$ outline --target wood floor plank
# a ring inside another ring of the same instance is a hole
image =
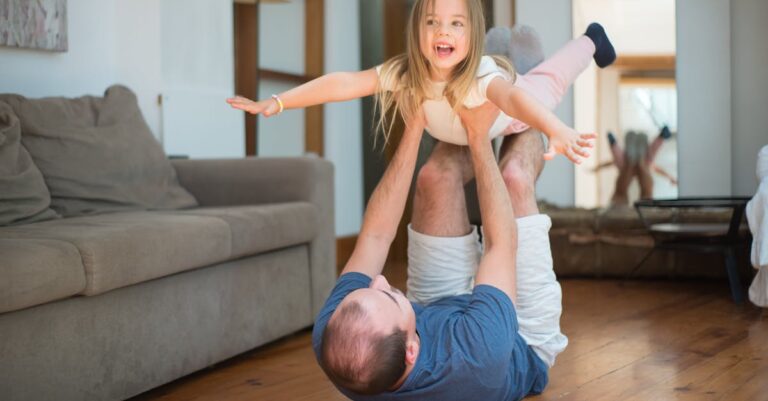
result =
[[[680,296],[670,301],[662,299],[661,304],[652,304],[649,308],[640,305],[631,312],[617,310],[608,317],[608,322],[583,325],[592,328],[577,333],[571,337],[568,349],[560,356],[551,372],[551,379],[547,393],[556,397],[561,396],[641,360],[676,339],[673,333],[683,331],[686,320],[680,316],[702,308],[709,308],[700,296]],[[567,323],[562,326],[565,333],[570,336],[569,326]],[[567,300],[563,314],[567,314],[571,306]],[[653,323],[663,329],[653,329]],[[591,320],[599,320],[606,317],[602,316]],[[602,330],[595,330],[594,327],[602,327]],[[665,333],[664,329],[668,329],[671,333]]]
[[[672,375],[665,380],[638,393],[626,400],[629,401],[658,400],[668,399],[689,400],[711,400],[720,399],[725,393],[718,391],[717,384],[721,377],[734,370],[746,360],[755,359],[754,355],[760,355],[768,352],[768,344],[756,344],[748,338],[747,338],[709,358],[702,355],[696,355],[702,360],[689,368]],[[733,399],[758,400],[761,398],[734,398]],[[768,365],[763,363],[762,369],[767,369]],[[764,391],[765,383],[761,383]],[[747,393],[751,389],[745,389]]]

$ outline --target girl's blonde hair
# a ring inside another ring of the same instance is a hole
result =
[[[387,61],[383,64],[379,73],[379,86],[376,96],[376,108],[379,113],[376,131],[382,133],[386,144],[389,138],[391,130],[398,113],[406,122],[418,111],[422,103],[429,98],[431,84],[429,80],[430,74],[429,62],[420,50],[421,26],[429,10],[433,9],[436,0],[416,0],[410,15],[406,33],[406,52]],[[445,88],[444,95],[455,112],[461,105],[461,101],[467,97],[476,79],[481,59],[484,55],[485,35],[486,29],[481,0],[466,0],[468,12],[469,37],[467,57],[454,68]],[[514,77],[514,68],[508,59],[500,56],[492,56],[496,64]],[[391,91],[382,88],[396,88]]]

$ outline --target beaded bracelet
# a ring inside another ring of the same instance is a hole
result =
[[[278,114],[282,113],[284,110],[284,105],[278,95],[274,94],[271,95],[272,99],[274,99],[277,103],[279,107],[279,111],[276,113]]]

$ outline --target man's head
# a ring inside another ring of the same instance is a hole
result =
[[[376,394],[397,388],[406,372],[415,363],[419,348],[419,342],[416,330],[415,314],[411,304],[399,290],[392,288],[383,276],[378,276],[372,280],[370,287],[352,292],[343,300],[330,319],[323,335],[320,359],[320,365],[332,381],[339,386],[360,394]]]

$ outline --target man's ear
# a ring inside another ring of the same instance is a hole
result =
[[[419,353],[420,346],[419,341],[413,340],[408,340],[406,343],[406,347],[405,360],[407,366],[411,366],[415,364],[417,357]]]

